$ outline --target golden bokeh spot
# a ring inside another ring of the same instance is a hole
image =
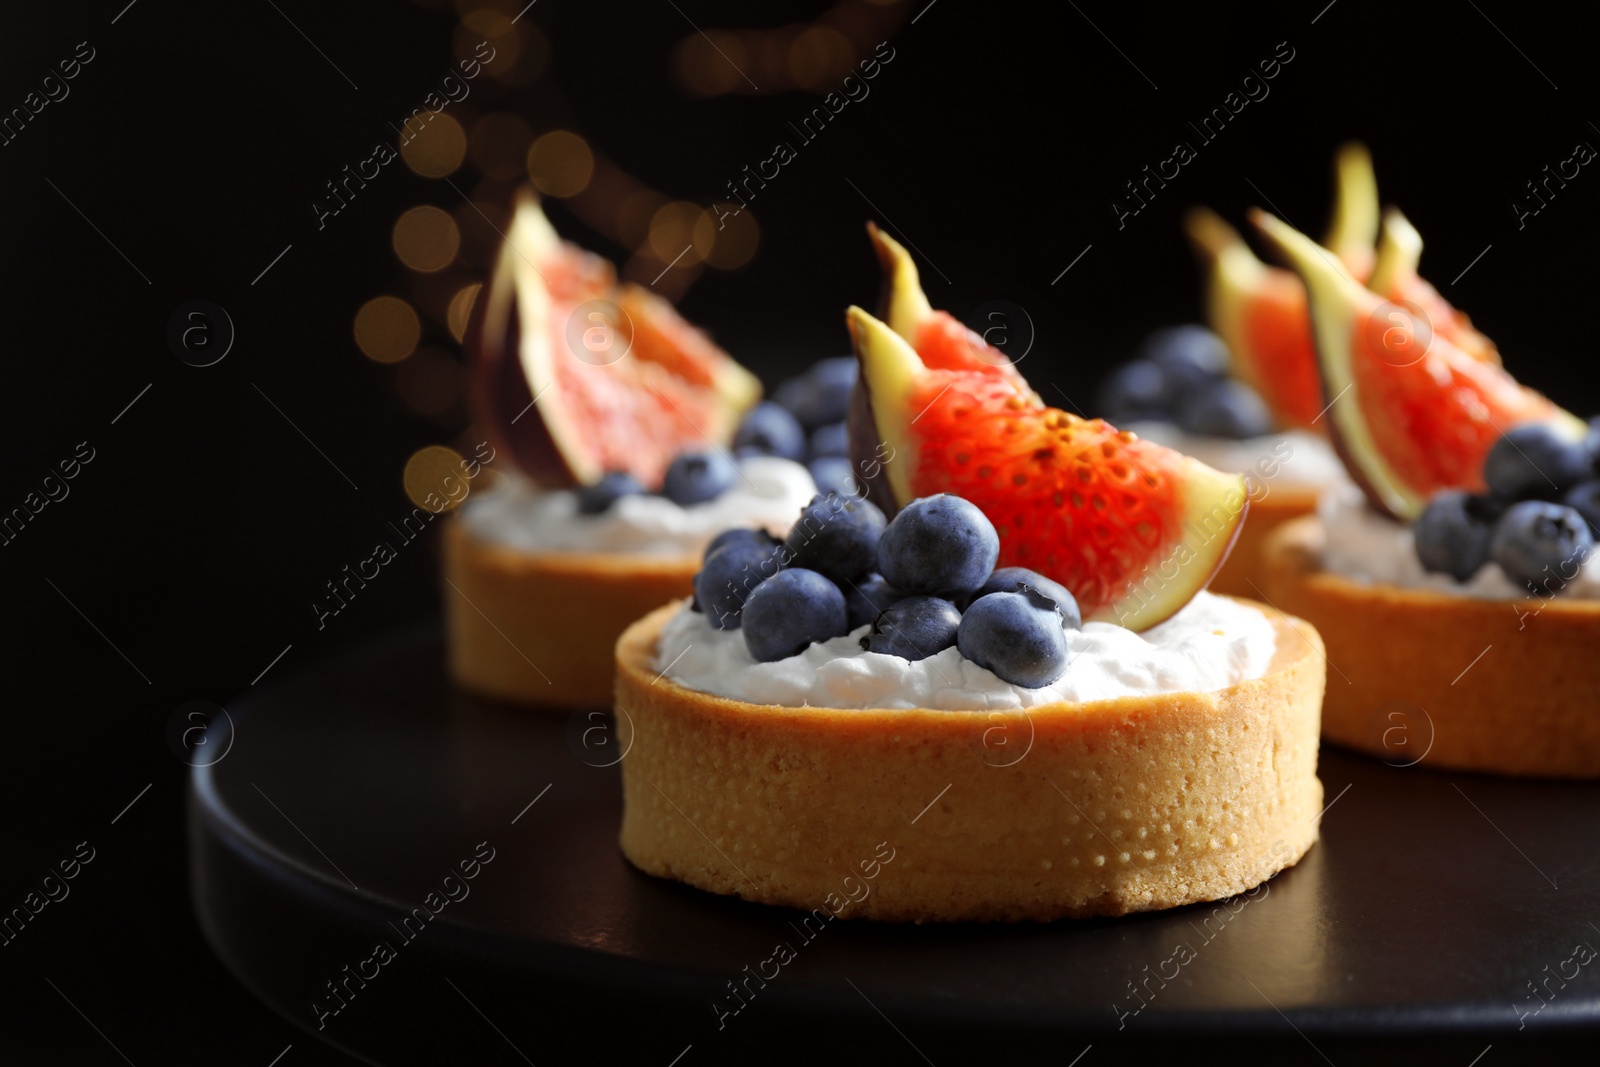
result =
[[[524,18],[515,25],[516,36],[507,40],[515,45],[517,52],[515,60],[503,65],[497,60],[491,74],[501,85],[512,86],[526,84],[541,75],[547,66],[550,54],[550,38],[529,18]]]
[[[468,151],[476,168],[486,177],[508,179],[518,177],[523,170],[529,146],[532,140],[532,130],[528,123],[518,115],[507,112],[497,112],[485,116],[473,125],[468,140]]]
[[[506,5],[480,3],[470,5],[468,10],[460,11],[459,17],[463,26],[485,38],[498,38],[514,32],[513,18],[515,13],[506,11]]]
[[[448,416],[461,402],[465,386],[465,372],[458,360],[435,348],[423,347],[396,369],[395,388],[403,403],[412,410],[427,417],[438,419]]]
[[[705,213],[698,205],[685,201],[673,201],[662,206],[654,213],[649,224],[648,241],[649,251],[664,262],[682,266],[691,265],[703,259],[714,242],[715,229],[697,230],[697,225]]]
[[[620,242],[630,247],[637,247],[644,242],[649,232],[651,220],[659,209],[669,202],[666,197],[652,190],[644,190],[632,193],[617,204],[614,231]]]
[[[357,345],[368,358],[381,363],[394,363],[403,360],[413,352],[421,337],[421,324],[416,312],[409,303],[397,297],[385,295],[373,298],[362,305],[355,317],[353,331]]]
[[[392,232],[392,245],[397,255],[406,266],[414,270],[427,273],[438,271],[449,265],[455,258],[460,246],[460,233],[454,218],[446,211],[430,205],[420,205],[407,210],[396,222]]]
[[[413,504],[435,513],[442,513],[455,509],[466,497],[470,487],[462,465],[464,459],[458,452],[446,446],[432,445],[418,450],[407,460],[403,474],[403,483],[406,494]]]
[[[558,197],[570,197],[582,192],[593,176],[594,159],[588,143],[579,135],[566,130],[552,130],[539,137],[527,151],[527,169],[534,184],[541,192]]]
[[[704,35],[694,34],[686,37],[680,42],[675,59],[676,74],[690,94],[702,97],[711,97],[732,91],[745,83],[737,68],[745,68],[749,61],[742,43],[736,35],[713,29]]]
[[[751,209],[739,210],[737,203],[719,202],[696,221],[694,233],[695,247],[708,249],[703,256],[709,266],[723,270],[732,270],[744,266],[755,254],[760,238],[759,226]]]
[[[531,24],[526,20],[512,26],[510,16],[494,11],[483,10],[472,15],[473,22],[489,28],[481,31],[465,23],[457,27],[453,51],[459,61],[479,63],[479,75],[486,75],[502,83],[515,80],[525,52],[523,37],[519,30]],[[535,33],[529,36],[544,43],[543,35]],[[542,55],[538,64],[541,69],[545,60]],[[493,57],[485,63],[483,56]],[[465,74],[458,65],[458,73]]]
[[[462,341],[473,309],[483,283],[472,283],[457,291],[449,303],[447,313],[447,325],[452,335],[458,343]]]
[[[790,77],[800,86],[815,91],[821,91],[833,87],[851,69],[853,53],[849,40],[837,30],[821,26],[812,26],[795,37],[788,49],[786,66]]]
[[[415,136],[401,145],[401,155],[408,167],[418,175],[429,178],[440,178],[451,174],[461,166],[467,152],[467,135],[459,122],[448,114],[442,112],[435,115]]]

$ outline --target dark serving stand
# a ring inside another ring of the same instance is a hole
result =
[[[260,999],[322,1039],[373,1063],[854,1063],[989,1062],[1026,1049],[1047,1052],[1053,1064],[1131,1062],[1217,1040],[1285,1062],[1414,1062],[1421,1045],[1432,1062],[1490,1066],[1600,1041],[1600,964],[1579,965],[1574,949],[1600,943],[1600,785],[1509,780],[1399,768],[1325,747],[1319,768],[1330,802],[1319,844],[1254,898],[1117,919],[1016,925],[881,925],[837,920],[806,941],[797,927],[802,913],[720,897],[638,873],[615,845],[621,792],[604,716],[534,713],[480,703],[453,691],[443,675],[441,639],[434,628],[398,634],[235,703],[227,755],[193,772],[189,811],[193,900],[205,936],[227,966]],[[726,983],[744,982],[783,941],[796,955],[720,1022],[712,1004],[737,1007]],[[433,918],[403,922],[432,895]]]

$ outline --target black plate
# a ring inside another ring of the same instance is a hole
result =
[[[230,708],[236,731],[226,757],[193,773],[190,813],[193,888],[199,920],[220,957],[264,1001],[324,1039],[379,1063],[618,1061],[691,1065],[760,1057],[760,1062],[961,1062],[1017,1041],[1041,1041],[1062,1064],[1094,1045],[1084,1067],[1222,1037],[1283,1059],[1320,1063],[1363,1047],[1409,1059],[1417,1042],[1449,1044],[1439,1061],[1465,1064],[1492,1043],[1496,1060],[1600,1034],[1600,963],[1580,963],[1600,942],[1599,785],[1516,781],[1397,768],[1325,747],[1320,770],[1330,800],[1319,845],[1252,898],[1112,920],[997,926],[914,926],[835,921],[808,939],[796,912],[715,896],[633,871],[615,846],[621,794],[605,719],[524,712],[465,699],[445,682],[436,630],[398,635]],[[779,942],[795,955],[769,982],[749,978],[742,1011],[726,987],[763,968]]]

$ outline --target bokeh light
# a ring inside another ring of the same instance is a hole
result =
[[[429,418],[441,419],[455,412],[462,400],[465,386],[465,371],[461,364],[446,353],[434,348],[423,347],[396,369],[395,388],[403,403],[412,410]]]
[[[697,230],[697,225],[705,213],[698,205],[685,201],[673,201],[659,208],[652,217],[649,225],[648,244],[650,252],[666,263],[689,265],[700,261],[710,249],[714,241],[715,228]]]
[[[621,243],[630,247],[636,247],[644,242],[649,232],[651,221],[658,210],[668,202],[668,198],[653,190],[643,189],[623,199],[617,205],[614,231]]]
[[[441,112],[432,116],[431,120],[408,141],[402,144],[400,151],[403,159],[411,170],[421,176],[431,178],[445,177],[457,170],[465,159],[467,148],[467,136],[459,121],[447,113]]]
[[[421,337],[421,324],[416,312],[409,303],[397,297],[385,295],[373,298],[362,305],[355,317],[353,331],[357,345],[368,358],[381,363],[394,363],[406,359],[415,349]]]
[[[713,30],[706,34],[695,34],[684,38],[678,46],[675,67],[680,80],[692,95],[708,97],[730,92],[746,84],[738,68],[745,68],[749,61],[742,43],[735,34]]]
[[[513,179],[519,177],[524,170],[528,149],[533,137],[532,129],[526,121],[516,114],[505,112],[497,112],[485,116],[472,126],[468,150],[474,165],[485,177],[497,179]]]
[[[453,217],[446,211],[430,205],[420,205],[407,210],[396,222],[392,232],[392,243],[395,253],[407,267],[420,272],[435,272],[449,265],[455,258],[460,246],[460,232]]]
[[[403,473],[403,485],[407,496],[415,505],[437,513],[444,513],[454,509],[465,499],[469,486],[462,465],[462,456],[453,449],[439,445],[431,445],[418,450],[407,460]]]
[[[482,287],[482,283],[472,283],[458,290],[450,301],[447,313],[447,325],[452,335],[458,343],[462,341],[473,309]]]
[[[787,50],[786,63],[789,75],[798,86],[819,92],[834,88],[850,70],[853,62],[853,51],[849,40],[837,30],[822,26],[812,26],[795,36]]]
[[[579,135],[566,130],[553,130],[539,137],[528,150],[527,169],[534,184],[543,193],[557,197],[570,197],[582,192],[593,176],[594,158],[588,143]]]
[[[733,270],[743,266],[753,258],[760,240],[759,226],[752,210],[747,208],[739,212],[737,203],[722,202],[713,206],[713,211],[704,212],[695,224],[694,235],[695,247],[709,249],[703,256],[709,266],[723,270]]]

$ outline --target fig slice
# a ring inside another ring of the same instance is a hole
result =
[[[1517,383],[1498,363],[1473,357],[1436,330],[1424,308],[1395,302],[1364,287],[1333,254],[1273,215],[1255,209],[1249,217],[1261,236],[1296,272],[1305,284],[1332,440],[1347,469],[1375,508],[1405,522],[1415,518],[1435,491],[1452,488],[1483,492],[1483,461],[1491,445],[1512,425],[1545,419],[1575,438],[1585,430],[1584,423],[1540,394]]]
[[[559,238],[533,194],[523,191],[517,198],[510,227],[474,309],[465,342],[471,365],[473,410],[490,437],[520,471],[538,484],[558,488],[591,483],[608,471],[627,471],[647,486],[658,486],[668,463],[683,450],[727,447],[741,414],[760,398],[759,381],[661,298],[635,285],[618,286],[610,263]]]
[[[1421,235],[1399,210],[1391,207],[1385,212],[1373,272],[1368,282],[1369,289],[1399,303],[1408,302],[1415,305],[1428,316],[1435,332],[1446,338],[1458,348],[1477,359],[1499,365],[1502,359],[1494,342],[1472,326],[1469,317],[1455,308],[1429,283],[1417,274],[1423,245]]]
[[[964,497],[985,512],[1000,534],[1000,565],[1027,566],[1063,584],[1078,600],[1085,618],[1144,630],[1170,617],[1207,585],[1228,554],[1245,519],[1249,501],[1243,476],[1218,472],[1192,458],[1096,421],[1044,406],[1031,391],[1025,396],[1005,377],[975,369],[930,366],[891,326],[857,307],[848,310],[847,321],[861,368],[855,414],[865,421],[852,424],[852,449],[859,468],[873,471],[878,489],[899,507],[920,496],[946,492]]]
[[[1208,325],[1224,340],[1230,352],[1233,375],[1256,390],[1282,424],[1313,430],[1324,402],[1316,365],[1304,286],[1292,271],[1267,265],[1257,258],[1236,230],[1210,209],[1193,208],[1183,220],[1187,235],[1206,272],[1206,305]],[[1334,211],[1325,246],[1339,256],[1357,277],[1365,277],[1374,263],[1373,244],[1379,232],[1379,203],[1370,157],[1364,146],[1352,142],[1341,147],[1335,160],[1336,192]]]

